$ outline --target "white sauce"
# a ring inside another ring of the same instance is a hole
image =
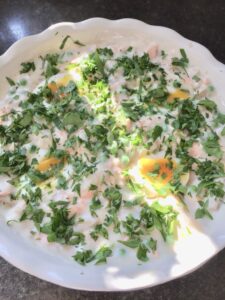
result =
[[[88,191],[91,184],[96,185],[102,192],[106,186],[104,182],[121,186],[121,193],[126,200],[131,200],[135,197],[125,186],[125,179],[123,173],[124,167],[119,160],[109,156],[105,161],[101,161],[97,166],[95,173],[88,176],[82,180],[80,196],[70,188],[66,190],[53,188],[57,185],[56,179],[49,179],[47,182],[40,185],[43,190],[44,195],[40,207],[46,212],[51,212],[48,205],[50,201],[57,201],[62,200],[70,202],[69,209],[71,215],[77,214],[77,216],[84,219],[84,221],[75,226],[75,231],[81,231],[85,236],[86,248],[91,249],[97,249],[102,245],[114,245],[115,249],[123,247],[115,243],[119,239],[128,239],[125,235],[113,232],[112,226],[108,227],[109,241],[101,237],[95,242],[90,236],[90,232],[96,225],[104,222],[108,202],[101,194],[100,199],[103,205],[97,212],[97,217],[92,216],[90,212],[89,206],[95,191]],[[133,52],[142,54],[147,50],[154,63],[161,63],[167,74],[167,78],[172,82],[168,84],[168,90],[171,94],[176,90],[171,83],[175,80],[181,81],[183,89],[188,89],[190,94],[193,96],[197,94],[202,96],[208,92],[209,80],[192,65],[188,68],[189,77],[185,76],[182,80],[172,71],[171,64],[171,58],[179,55],[178,51],[173,49],[167,55],[163,60],[160,54],[161,48],[154,42],[144,43],[134,48]],[[15,87],[11,87],[8,94],[0,102],[0,116],[10,112],[12,109],[20,111],[19,103],[27,99],[27,93],[32,91],[37,92],[40,87],[44,84],[42,75],[42,69],[41,60],[37,58],[34,60],[36,67],[36,71],[28,74],[21,74],[16,78],[16,82],[27,81],[26,85],[17,87],[19,88],[15,91]],[[0,176],[1,187],[0,190],[0,213],[6,222],[12,220],[18,220],[26,206],[25,202],[22,198],[16,201],[10,200],[9,194],[15,192],[15,188],[9,184],[5,176]],[[47,249],[54,249],[67,256],[74,255],[74,246],[65,246],[54,243],[48,243],[45,234],[39,233],[34,225],[32,221],[25,221],[19,224],[11,222],[11,226],[18,228],[20,234],[38,241],[38,244]],[[49,148],[52,144],[52,137],[49,129],[43,129],[37,134],[30,134],[28,142],[25,147],[29,151],[31,145],[35,145],[38,150],[33,153],[28,155],[28,164],[35,158],[40,161],[47,155]],[[182,205],[174,196],[170,195],[164,198],[158,198],[160,205],[172,205],[179,213],[178,220],[180,223],[178,230],[178,237],[182,239],[182,234],[188,226],[190,229],[197,224],[193,221],[191,216],[187,217],[187,214]],[[150,130],[157,125],[162,127],[171,126],[165,124],[165,115],[152,115],[151,117],[145,116],[141,117],[137,123],[131,121],[123,117],[118,117],[118,121],[127,126],[129,131],[137,127],[145,131]],[[103,44],[99,45],[92,45],[69,51],[68,55],[63,55],[63,64],[59,64],[62,75],[53,76],[51,80],[56,82],[65,75],[65,68],[70,62],[75,63],[79,62],[90,53]],[[121,94],[121,86],[127,83],[120,69],[114,75],[109,76],[109,84],[112,95],[115,111],[122,101],[129,98],[123,91]],[[68,132],[55,128],[53,136],[57,141],[58,149],[63,149],[68,137]],[[195,143],[189,151],[193,157],[200,159],[205,158],[209,158],[202,148],[201,144]],[[133,217],[138,217],[140,211],[140,207],[120,209],[118,216],[119,220],[124,220],[132,211]],[[118,58],[121,54],[121,49],[125,50],[130,45],[125,41],[123,46],[112,40],[112,44],[108,44],[103,46],[111,47]],[[131,174],[137,183],[144,182],[139,173],[138,175],[137,160],[133,159],[131,166]],[[162,157],[165,152],[159,152],[160,145],[163,144],[164,134],[155,143],[150,150],[157,152],[152,157]],[[75,145],[70,149],[71,153],[88,153],[87,150]],[[84,140],[88,139],[83,128],[80,128],[74,135]],[[62,173],[67,179],[71,176],[72,170],[69,166],[65,166]],[[79,74],[71,69],[70,74],[77,83],[80,79]],[[137,81],[129,82],[129,88],[137,88]],[[5,120],[0,119],[0,124],[8,126],[11,120]],[[192,184],[196,184],[196,177],[193,173],[190,180]],[[198,208],[198,206],[196,202],[191,200],[188,205]],[[197,82],[191,78],[197,74],[202,78]],[[106,67],[110,69],[113,65],[113,61],[108,61]],[[137,154],[137,159],[145,150],[140,148]],[[50,183],[53,191],[43,187]],[[77,204],[72,204],[73,198],[77,196]],[[146,198],[146,202],[151,204],[154,200]],[[100,120],[95,120],[92,124],[99,124]],[[225,140],[222,138],[221,143],[224,148]],[[112,175],[105,172],[110,169]],[[159,238],[159,234],[153,233],[153,235]],[[19,98],[16,100],[11,98],[15,96]],[[120,254],[116,249],[114,253]],[[215,206],[212,201],[211,207]]]

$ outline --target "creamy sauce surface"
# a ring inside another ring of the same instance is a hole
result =
[[[217,110],[214,89],[209,78],[193,65],[184,49],[172,49],[166,52],[154,41],[144,41],[138,45],[131,41],[114,41],[110,44],[104,42],[88,45],[75,41],[70,50],[64,50],[64,46],[70,41],[71,37],[65,37],[59,50],[23,63],[16,78],[7,79],[10,85],[8,93],[0,100],[0,213],[7,223],[20,233],[50,251],[57,251],[81,264],[92,262],[105,263],[113,255],[123,256],[135,253],[137,261],[146,262],[150,256],[156,256],[165,242],[167,249],[201,228],[197,219],[204,218],[213,223],[213,212],[219,209],[224,197],[224,176],[225,116]]]

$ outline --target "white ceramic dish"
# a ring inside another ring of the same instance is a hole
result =
[[[192,271],[208,260],[225,246],[225,234],[224,223],[225,205],[214,215],[214,221],[203,220],[200,224],[201,229],[184,241],[178,244],[174,250],[168,248],[162,249],[160,257],[139,266],[132,258],[117,260],[112,258],[108,264],[100,266],[90,265],[83,267],[64,258],[56,253],[46,251],[36,246],[30,241],[23,238],[12,228],[6,225],[4,221],[0,219],[0,255],[16,267],[35,276],[53,283],[74,289],[98,291],[108,291],[129,290],[153,286],[173,279]],[[94,18],[78,23],[61,23],[53,25],[39,34],[27,37],[17,42],[8,49],[5,54],[0,57],[0,93],[4,93],[7,87],[5,76],[13,77],[22,61],[30,59],[36,55],[57,50],[64,36],[70,35],[86,44],[107,39],[115,39],[116,42],[126,40],[129,44],[129,39],[144,43],[151,41],[158,42],[163,49],[169,49],[172,44],[174,48],[186,48],[190,59],[203,73],[207,73],[216,89],[216,96],[221,110],[225,111],[224,87],[225,77],[225,66],[216,60],[207,49],[200,45],[184,38],[174,31],[163,27],[149,25],[133,19],[125,19],[114,21],[98,18]]]

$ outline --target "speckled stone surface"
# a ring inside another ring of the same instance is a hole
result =
[[[150,24],[166,26],[174,29],[186,37],[202,44],[209,48],[216,58],[225,64],[225,0],[201,0],[189,1],[179,0],[175,1],[163,0],[134,1],[128,0],[115,1],[101,0],[81,0],[43,1],[31,0],[27,1],[5,0],[0,0],[0,55],[4,52],[12,43],[26,35],[38,33],[50,25],[62,21],[78,21],[93,17],[103,17],[113,19],[128,17],[140,19]],[[19,299],[28,300],[82,300],[87,299],[98,300],[126,299],[171,300],[225,300],[225,249],[201,268],[191,274],[184,277],[156,287],[139,291],[119,293],[94,293],[71,290],[56,286],[33,277],[13,267],[0,258],[0,300],[15,300]]]

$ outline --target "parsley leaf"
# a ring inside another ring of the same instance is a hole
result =
[[[47,79],[56,74],[60,71],[59,70],[57,67],[59,60],[59,54],[55,53],[57,54],[48,54],[43,58],[42,59],[45,65],[46,65],[44,73],[44,75]]]
[[[198,109],[190,99],[184,101],[183,102],[180,109],[179,108],[179,113],[178,117],[173,123],[173,125],[176,129],[185,130],[191,135],[195,135],[196,136],[200,135],[200,131],[205,125],[206,124],[205,119]]]
[[[3,142],[4,144],[11,143],[17,143],[22,144],[27,140],[29,133],[29,129],[33,119],[33,115],[31,111],[25,111],[21,113],[23,114],[16,114],[13,121],[12,122],[9,126],[4,126],[0,125],[0,131],[1,135],[0,138]]]
[[[18,149],[14,151],[7,151],[1,154],[0,155],[0,174],[9,174],[18,175],[18,176],[22,175],[28,171],[29,167],[27,163],[27,158],[22,149]]]
[[[80,117],[80,114],[79,113],[74,111],[75,112],[70,112],[66,113],[63,119],[63,122],[64,126],[73,125],[77,126],[75,127],[79,127],[81,126],[83,122]]]
[[[109,247],[105,246],[102,246],[96,253],[94,257],[96,261],[95,265],[96,264],[106,263],[107,262],[107,258],[111,256],[112,255],[112,251]]]
[[[57,177],[57,189],[62,189],[66,190],[68,187],[68,183],[66,177],[61,174]]]
[[[184,49],[180,49],[181,58],[177,58],[177,57],[172,58],[172,64],[173,66],[177,66],[183,68],[185,70],[188,65],[189,61],[189,60]]]
[[[88,80],[92,83],[95,83],[101,80],[105,82],[107,82],[107,75],[105,69],[106,59],[112,55],[112,50],[108,48],[97,48],[95,52],[91,53],[88,58],[84,61],[82,65],[83,77]]]
[[[215,134],[210,136],[209,136],[206,141],[203,142],[203,147],[206,152],[209,156],[214,156],[220,159],[223,155],[223,153],[220,146],[219,142],[219,138]]]
[[[157,201],[150,206],[146,204],[143,209],[141,211],[141,223],[147,228],[151,228],[156,227],[160,232],[164,240],[167,240],[173,233],[174,225],[176,221],[177,214],[173,209],[171,206],[164,206],[160,205]]]
[[[6,77],[6,79],[10,86],[15,86],[16,85],[15,81],[8,77]]]
[[[221,132],[221,135],[224,136],[225,136],[225,127],[224,127]]]
[[[147,257],[147,252],[148,254],[149,250],[146,246],[146,245],[142,243],[142,244],[139,245],[137,251],[137,258],[142,261],[145,262],[149,260],[148,255]]]
[[[124,111],[125,115],[133,121],[137,121],[140,117],[144,115],[145,111],[145,109],[143,103],[139,103],[132,99],[128,99],[130,100],[122,101],[122,103],[121,103],[123,111]]]
[[[197,193],[202,196],[205,197],[209,195],[222,199],[223,198],[225,194],[224,189],[224,185],[223,183],[216,180],[216,179],[223,178],[225,177],[224,167],[222,163],[217,162],[215,161],[207,160],[202,162],[198,162],[198,170],[197,168],[196,173],[200,179],[200,183],[197,187]]]
[[[152,238],[149,239],[147,244],[152,251],[155,252],[157,248],[157,241]]]
[[[98,198],[94,197],[91,201],[89,208],[92,216],[93,216],[97,217],[96,210],[100,209],[102,206],[101,202]]]
[[[201,208],[198,208],[195,213],[195,218],[197,219],[207,217],[212,220],[213,218],[211,214],[209,212],[207,208],[208,208],[208,200],[204,202],[202,201],[197,202],[200,204]]]
[[[35,65],[34,62],[23,62],[22,64],[21,62],[22,69],[21,67],[20,74],[27,73],[32,70],[33,71],[35,71],[36,67],[35,69]]]
[[[160,138],[163,131],[162,127],[158,125],[156,125],[153,130],[151,134],[151,135],[153,139],[154,142],[159,136]]]
[[[48,235],[48,241],[51,242],[57,242],[62,244],[73,245],[83,244],[85,236],[81,233],[74,232],[73,227],[75,223],[75,221],[74,217],[69,217],[69,212],[67,206],[68,206],[68,202],[64,201],[59,201],[57,202],[51,202],[49,205],[52,210],[52,213],[50,217],[50,222],[47,223],[42,226],[41,225],[40,231]]]
[[[43,209],[39,208],[36,206],[31,205],[31,203],[28,203],[21,217],[20,218],[20,222],[28,219],[29,220],[33,220],[37,228],[39,229],[45,215],[45,211],[44,213]]]
[[[105,237],[103,238],[108,239],[108,232],[106,228],[101,224],[97,224],[94,229],[94,231],[93,229],[90,233],[90,236],[96,241],[99,237],[100,236]]]
[[[216,127],[220,124],[224,125],[225,123],[225,114],[219,113],[218,114],[214,121],[214,126]]]
[[[140,76],[144,75],[147,72],[157,68],[158,66],[154,64],[150,61],[149,54],[145,53],[141,56],[135,55],[131,58],[127,56],[117,58],[117,63],[116,68],[120,68],[119,67],[123,68],[123,74],[126,78],[127,79],[135,79]]]
[[[141,223],[141,222],[138,218],[134,218],[134,216],[130,214],[127,217],[126,215],[126,219],[122,221],[123,228],[125,229],[125,233],[131,238],[135,238],[143,233],[143,232],[140,225]]]
[[[71,38],[70,34],[69,36],[68,34],[62,41],[62,42],[59,48],[60,49],[62,50],[65,46],[66,43],[69,38]]]
[[[137,248],[140,244],[140,239],[130,239],[126,241],[120,240],[118,242],[130,248]]]
[[[211,111],[215,111],[217,110],[217,106],[215,102],[211,100],[206,98],[207,99],[201,100],[198,102],[198,105],[204,106],[207,110]]]
[[[106,197],[109,201],[109,205],[110,207],[114,207],[117,210],[119,210],[120,207],[122,202],[122,195],[118,188],[118,187],[114,186],[116,187],[112,187],[106,188],[106,190],[104,192],[104,197]]]
[[[82,43],[78,40],[77,40],[73,42],[75,43],[73,44],[76,44],[80,46],[84,46],[86,45]]]
[[[77,251],[77,252],[73,257],[75,261],[82,265],[86,265],[85,264],[90,262],[94,260],[94,256],[92,251],[90,250],[86,250],[84,251]]]

